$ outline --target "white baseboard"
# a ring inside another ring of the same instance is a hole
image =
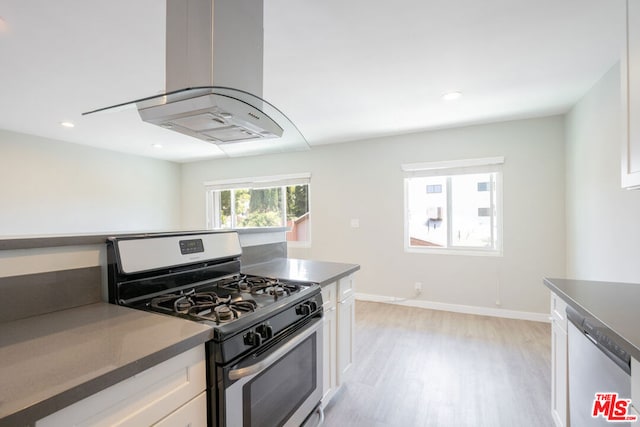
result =
[[[507,318],[543,322],[550,323],[549,313],[538,313],[487,307],[462,305],[437,302],[424,300],[408,299],[370,294],[356,293],[355,298],[359,300],[366,301],[395,304],[398,305],[454,312],[469,314]]]

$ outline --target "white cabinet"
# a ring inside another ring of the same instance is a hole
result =
[[[567,332],[566,303],[554,293],[551,293],[551,317],[552,339],[552,370],[551,381],[552,415],[554,422],[557,427],[562,427],[569,426],[568,417],[568,362],[567,353],[568,343]]]
[[[338,386],[337,381],[337,301],[336,297],[337,283],[334,282],[322,288],[324,317],[323,318],[323,389],[322,403],[324,407],[328,403],[336,391]]]
[[[75,426],[129,426],[133,427],[157,425],[162,426],[188,426],[193,427],[206,426],[206,367],[204,346],[198,346],[99,392],[58,411],[36,422],[36,427]]]
[[[355,307],[354,284],[353,276],[349,276],[339,280],[338,285],[338,334],[337,377],[338,385],[343,383],[348,369],[352,366],[354,359]]]
[[[322,287],[324,316],[323,320],[324,330],[324,342],[323,355],[324,359],[323,382],[323,391],[322,406],[325,407],[343,382],[347,371],[352,366],[354,359],[354,337],[355,315],[354,279],[351,275]]]
[[[630,189],[640,189],[640,0],[627,0],[626,45],[621,58],[621,85],[623,128],[623,143],[621,169],[622,187]]]

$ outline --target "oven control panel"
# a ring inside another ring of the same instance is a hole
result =
[[[202,239],[190,239],[186,240],[180,240],[179,245],[181,254],[184,255],[204,252],[204,247]]]
[[[227,259],[240,256],[242,252],[237,232],[212,232],[207,233],[134,237],[113,238],[113,245],[116,250],[119,270],[125,274],[132,274],[202,262],[208,262]]]

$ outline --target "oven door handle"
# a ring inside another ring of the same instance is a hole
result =
[[[305,331],[300,333],[285,343],[267,357],[259,362],[249,366],[229,371],[228,375],[230,380],[238,380],[242,378],[254,375],[260,372],[285,355],[307,338],[317,331],[317,330],[321,325],[321,320],[314,321],[314,327],[310,327]]]

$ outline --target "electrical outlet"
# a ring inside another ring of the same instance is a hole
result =
[[[422,283],[420,282],[415,282],[414,287],[415,290],[419,295],[422,291]]]

